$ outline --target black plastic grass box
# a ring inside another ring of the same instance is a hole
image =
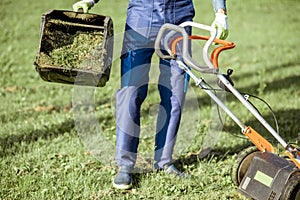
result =
[[[56,10],[52,10],[42,15],[42,21],[40,33],[40,42],[38,51],[34,62],[36,69],[40,76],[44,81],[68,84],[72,84],[97,87],[104,87],[106,83],[109,79],[112,62],[113,46],[114,42],[113,37],[113,23],[111,17],[95,14],[85,13],[81,13],[70,11]]]

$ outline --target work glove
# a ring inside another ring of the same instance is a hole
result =
[[[83,13],[88,13],[88,10],[93,7],[95,3],[94,0],[82,0],[74,4],[73,5],[73,9],[76,13],[77,12],[81,9],[83,10]]]
[[[227,15],[220,13],[215,13],[215,19],[211,26],[217,30],[217,34],[216,38],[221,39],[223,40],[227,38],[229,30],[228,32],[228,30],[227,17],[228,19]]]

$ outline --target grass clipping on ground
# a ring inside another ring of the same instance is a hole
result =
[[[43,48],[43,52],[39,52],[37,62],[40,67],[61,67],[67,69],[74,69],[91,70],[97,72],[104,72],[104,59],[106,52],[102,47],[103,37],[103,31],[99,30],[83,31],[79,29],[74,34],[67,32],[63,29],[59,29],[60,26],[56,26],[55,30],[49,28],[44,31],[45,36],[42,42]],[[46,28],[54,25],[54,23],[65,26],[71,26],[61,21],[54,20],[48,22],[45,26]],[[74,25],[72,28],[74,29]]]

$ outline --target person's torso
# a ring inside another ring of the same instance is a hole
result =
[[[170,23],[178,25],[185,21],[192,21],[195,14],[194,8],[192,0],[130,0],[129,3],[127,12],[126,27],[127,34],[125,34],[125,41],[128,43],[133,43],[135,46],[144,42],[148,44],[149,41],[154,41],[159,29],[162,25],[166,23]],[[142,41],[146,39],[148,41]]]
[[[170,23],[177,24],[181,22],[183,18],[192,17],[194,16],[194,8],[192,0],[130,0],[129,3],[127,15],[127,23],[132,24],[137,24],[137,27],[160,26],[165,23]]]

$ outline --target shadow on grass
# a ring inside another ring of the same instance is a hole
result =
[[[4,157],[7,155],[15,155],[20,151],[21,147],[21,143],[24,143],[29,144],[29,143],[37,141],[39,139],[49,139],[54,138],[67,132],[69,132],[75,127],[73,119],[70,119],[60,124],[54,124],[45,128],[45,129],[32,130],[28,132],[24,132],[17,135],[10,135],[6,137],[0,138],[0,146],[1,150],[0,153],[0,157]]]
[[[300,64],[299,60],[295,60],[293,61],[288,62],[284,63],[281,63],[281,64],[266,68],[264,68],[266,74],[271,73],[275,73],[273,72],[277,70],[282,71],[283,69],[287,70],[287,68],[294,68],[298,67],[298,69]],[[236,77],[240,79],[247,79],[249,77],[257,75],[253,72],[249,72],[245,73],[239,75],[239,74],[234,72],[232,78]],[[242,70],[245,67],[241,67],[241,72]],[[229,66],[228,68],[230,68]]]
[[[300,119],[300,109],[290,109],[286,110],[281,110],[277,111],[278,117],[277,117],[279,129],[280,130],[279,134],[286,142],[291,143],[296,143],[297,139],[297,135],[300,131],[300,125],[298,122]],[[223,160],[230,156],[238,153],[244,149],[248,147],[254,145],[248,140],[243,141],[245,142],[238,143],[232,146],[227,147],[223,148],[217,147],[219,148],[214,149],[203,158],[199,158],[199,157],[196,153],[186,157],[182,157],[175,161],[175,164],[180,170],[184,170],[184,165],[189,165],[197,163],[204,159],[208,159],[212,157],[217,158],[217,160]],[[278,142],[275,139],[257,120],[254,119],[247,122],[246,124],[248,124],[252,127],[272,143],[275,148]],[[229,131],[234,134],[240,133],[240,129],[239,126],[224,126],[224,130]],[[264,116],[265,120],[269,121],[273,120],[273,116],[271,115]]]
[[[271,82],[266,82],[267,85],[265,89],[264,90],[265,94],[267,92],[277,91],[281,89],[283,90],[290,87],[300,88],[298,81],[300,79],[300,75],[294,75],[281,79],[274,80]],[[241,88],[236,88],[241,92],[245,92],[243,93],[252,92],[257,92],[257,88],[259,88],[260,84],[258,83],[247,87]]]
[[[264,89],[264,93],[273,92],[279,92],[279,90],[283,90],[291,87],[300,89],[300,85],[298,82],[299,78],[300,80],[300,75],[295,75],[280,79],[274,80],[271,82],[266,82],[266,88]],[[257,88],[259,88],[260,84],[258,83],[256,84],[245,87],[241,87],[235,86],[238,91],[243,94],[251,94],[257,96]],[[207,95],[205,94],[202,96],[197,98],[201,110],[201,107],[210,106],[212,102],[211,98]],[[231,93],[227,93],[226,98],[226,102],[223,102],[226,104],[234,101],[238,102],[238,101],[235,96],[234,97]],[[202,89],[194,86],[194,90],[197,94],[197,91],[202,92],[203,92]],[[189,101],[193,102],[195,100],[193,99],[187,99],[184,106],[189,105]],[[218,88],[217,86],[216,90],[220,90],[219,86]],[[233,80],[234,82],[234,78],[233,76]],[[280,103],[285,103],[283,102],[282,102]]]
[[[300,108],[298,109],[293,109],[281,110],[277,111],[274,113],[276,117],[278,124],[279,129],[279,133],[282,138],[288,142],[294,143],[297,139],[297,134],[300,133],[300,126],[299,122],[300,118]],[[249,125],[257,131],[263,136],[272,142],[272,140],[276,142],[274,138],[263,126],[259,121],[253,118],[252,120],[245,122],[247,126],[248,125]],[[265,115],[263,116],[266,121],[273,127],[276,132],[276,128],[274,120],[273,115],[269,114],[270,115]],[[230,130],[231,133],[239,133],[241,129],[237,126],[232,126],[230,127],[225,125],[224,128],[226,130]]]

